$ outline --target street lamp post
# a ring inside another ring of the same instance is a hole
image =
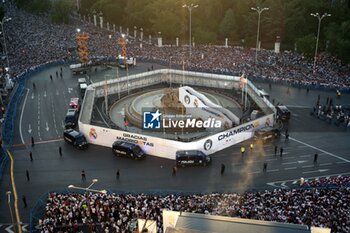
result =
[[[332,14],[324,13],[321,17],[319,13],[311,13],[310,15],[317,18],[319,22],[318,23],[318,28],[316,44],[314,59],[313,70],[314,74],[316,70],[316,67],[317,55],[319,39],[320,27],[322,19],[326,17],[330,17],[331,15]]]
[[[93,179],[91,184],[86,188],[76,186],[72,185],[68,185],[68,188],[71,189],[84,190],[85,192],[87,203],[89,213],[90,211],[90,203],[89,199],[88,192],[94,192],[104,194],[108,193],[107,192],[106,190],[101,190],[91,189],[91,188],[94,184],[98,182],[98,179]],[[91,228],[91,223],[90,226]]]
[[[6,56],[7,66],[8,70],[10,68],[9,65],[8,53],[7,49],[6,40],[5,33],[3,25],[4,23],[9,21],[12,19],[10,18],[3,17],[1,21],[1,27],[3,35],[4,47]]]
[[[68,188],[71,189],[83,190],[87,192],[89,191],[91,192],[95,192],[105,194],[108,192],[105,190],[101,190],[91,189],[91,188],[94,184],[98,182],[98,179],[93,179],[92,182],[87,188],[75,186],[76,185],[68,185]]]
[[[197,8],[199,6],[198,4],[194,5],[192,2],[190,5],[185,4],[181,7],[186,8],[188,8],[189,12],[189,49],[190,57],[192,52],[191,49],[192,46],[191,41],[191,23],[192,19],[190,18],[192,18],[191,13],[192,15],[192,10],[193,8]]]
[[[260,25],[260,17],[262,12],[266,10],[269,10],[269,8],[265,8],[255,7],[257,8],[252,7],[251,9],[257,12],[258,14],[258,19],[257,34],[256,47],[255,62],[257,65],[257,53],[259,45],[259,41]]]

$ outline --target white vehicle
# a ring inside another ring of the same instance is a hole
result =
[[[74,69],[82,67],[82,64],[80,63],[78,64],[73,64],[69,66],[71,68],[69,69]]]
[[[79,64],[73,64],[69,66],[71,71],[72,71],[73,74],[83,74],[87,73],[87,71],[89,68],[89,66],[85,66],[81,63],[77,63]],[[88,65],[92,63],[90,62],[89,62]]]
[[[83,83],[87,83],[86,78],[80,78],[79,77],[78,82],[79,85]]]
[[[87,88],[87,84],[85,83],[83,83],[79,85],[80,93],[82,98],[84,98],[85,93]]]
[[[119,55],[117,59],[118,62],[118,66],[121,68],[126,68],[125,65],[128,65],[129,67],[131,66],[135,66],[136,64],[136,58],[132,57],[127,57],[125,60],[124,56]]]

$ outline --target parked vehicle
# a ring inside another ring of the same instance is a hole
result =
[[[75,147],[79,149],[84,149],[88,148],[88,143],[86,140],[85,136],[81,133],[72,129],[65,129],[63,135],[65,141],[71,144]]]
[[[79,84],[80,93],[82,98],[84,98],[87,87],[87,84],[86,83],[83,83]]]
[[[74,128],[76,127],[79,114],[75,109],[68,109],[67,113],[66,114],[64,122],[65,122],[65,127],[66,129],[70,128]]]
[[[265,142],[272,139],[279,138],[281,134],[280,130],[276,128],[272,127],[266,127],[259,130],[255,131],[254,138],[256,140],[263,140],[261,141]]]
[[[136,160],[143,159],[146,155],[142,150],[140,146],[136,144],[119,140],[113,143],[112,148],[113,153],[117,156],[122,156],[129,157]]]
[[[277,105],[279,106],[276,106],[277,113],[277,117],[283,121],[288,121],[290,119],[291,113],[286,106],[282,105]]]
[[[80,111],[80,109],[81,103],[79,98],[72,98],[71,97],[69,106],[74,109],[78,112]]]
[[[188,166],[206,166],[211,163],[211,158],[210,156],[205,154],[201,151],[197,150],[181,150],[176,152],[176,165],[179,166],[185,167]]]

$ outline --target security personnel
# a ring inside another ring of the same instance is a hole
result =
[[[314,161],[312,162],[317,163],[318,157],[318,153],[315,153],[314,157]]]
[[[276,144],[274,147],[274,154],[276,157],[277,153],[278,148]]]
[[[223,175],[225,171],[225,165],[223,164],[221,164],[221,175]]]
[[[341,96],[341,92],[338,90],[336,90],[336,96],[339,98]]]
[[[267,170],[267,162],[264,162],[263,167],[263,172],[266,172]]]
[[[242,158],[244,155],[245,151],[245,147],[243,145],[241,148],[241,152]]]

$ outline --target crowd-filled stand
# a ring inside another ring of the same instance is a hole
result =
[[[148,219],[157,221],[158,232],[162,232],[162,209],[188,212],[262,220],[331,228],[333,232],[350,232],[350,185],[350,177],[333,177],[304,182],[303,186],[308,188],[294,189],[276,189],[271,191],[247,192],[243,194],[231,193],[222,193],[187,195],[172,195],[158,196],[142,194],[137,195],[127,194],[109,194],[91,193],[87,196],[75,193],[64,194],[54,193],[49,194],[44,218],[39,221],[40,229],[44,232],[68,232],[73,229],[77,232],[88,227],[92,228],[99,232],[129,232],[133,223],[139,218]],[[332,189],[324,188],[327,184],[332,184]]]
[[[317,62],[317,71],[313,73],[312,60],[297,54],[284,52],[277,54],[272,51],[262,50],[258,53],[259,64],[255,66],[255,51],[250,49],[232,48],[204,45],[195,46],[192,50],[192,55],[189,63],[188,47],[165,46],[160,48],[155,45],[150,45],[144,40],[140,49],[140,40],[129,37],[128,54],[141,59],[145,59],[180,66],[185,62],[185,68],[193,70],[238,74],[245,73],[247,77],[253,77],[276,82],[283,81],[293,84],[310,85],[350,89],[350,70],[349,65],[342,65],[339,60],[324,54],[320,55]],[[96,27],[91,23],[83,22],[76,19],[69,25],[59,25],[50,23],[46,16],[35,16],[18,9],[9,3],[6,8],[6,16],[13,19],[4,24],[8,46],[11,74],[15,76],[33,66],[54,60],[76,58],[69,49],[77,47],[75,40],[76,29],[79,28],[90,35],[89,43],[90,57],[114,57],[122,52],[117,43],[120,34]]]

